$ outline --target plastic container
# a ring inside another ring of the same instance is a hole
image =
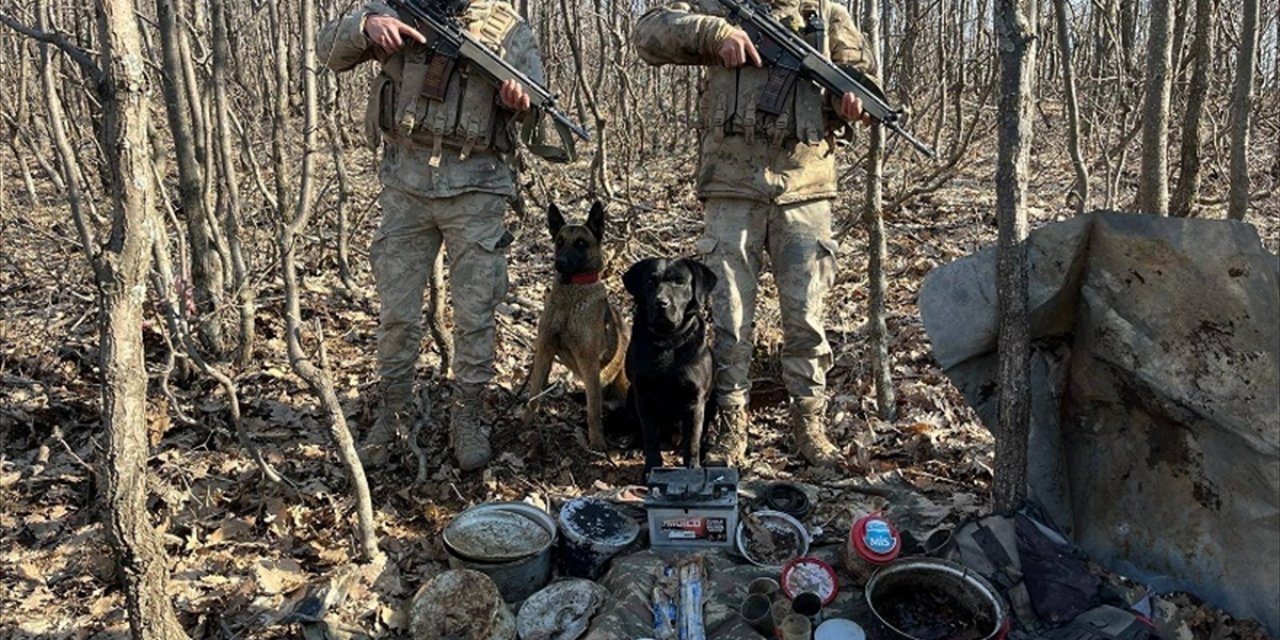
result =
[[[814,640],[866,640],[866,635],[861,626],[849,619],[828,619],[819,625],[814,632]]]
[[[511,603],[519,602],[545,586],[551,578],[551,548],[556,536],[555,522],[549,515],[533,506],[522,503],[484,503],[460,513],[445,529],[445,548],[449,555],[448,565],[453,569],[472,569],[485,574],[495,583],[503,599]]]
[[[640,529],[639,525],[619,508],[609,502],[595,498],[584,497],[571,500],[561,508],[558,519],[560,530],[562,534],[560,541],[560,558],[562,574],[595,581],[605,572],[611,559],[637,539]]]
[[[797,600],[802,594],[809,593],[816,595],[823,606],[829,604],[838,596],[839,584],[835,571],[829,564],[817,558],[803,557],[789,562],[781,572],[781,587],[784,594],[792,600]]]
[[[846,569],[853,577],[856,583],[865,583],[875,571],[897,559],[901,551],[901,541],[898,531],[886,517],[878,513],[862,517],[853,523],[845,543],[841,548],[841,559]]]
[[[981,640],[1003,640],[1008,634],[1009,626],[1006,608],[999,594],[990,583],[966,567],[950,561],[930,558],[908,558],[879,569],[866,584],[865,597],[877,624],[876,637],[912,640],[928,637],[963,637]]]

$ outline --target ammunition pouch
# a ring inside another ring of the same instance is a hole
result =
[[[712,67],[708,72],[702,124],[709,133],[719,139],[727,135],[742,135],[751,143],[760,135],[772,146],[778,147],[793,143],[816,144],[826,139],[830,113],[821,90],[811,82],[802,80],[798,68],[774,64],[764,69],[746,66],[731,71]],[[822,35],[822,24],[814,13],[806,17],[811,44]]]
[[[412,43],[383,63],[382,73],[373,80],[366,112],[366,133],[372,147],[382,138],[394,143],[432,149],[431,163],[436,166],[445,150],[463,157],[482,151],[508,152],[513,149],[509,115],[498,107],[497,88],[472,72],[465,60],[459,60],[458,51],[443,40],[433,39],[424,44]],[[501,53],[504,40],[518,22],[518,17],[506,3],[475,3],[467,29],[485,45]]]

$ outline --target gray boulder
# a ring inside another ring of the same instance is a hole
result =
[[[1264,249],[1253,226],[1237,222],[1181,219],[1098,212],[1040,228],[1028,237],[1030,315],[1033,344],[1029,482],[1032,495],[1084,550],[1111,567],[1164,589],[1186,589],[1238,616],[1257,618],[1274,634],[1280,633],[1280,260]],[[987,424],[995,424],[997,400],[995,250],[991,248],[936,269],[923,284],[918,302],[937,360]]]

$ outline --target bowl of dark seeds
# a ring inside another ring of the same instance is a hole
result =
[[[963,566],[949,561],[929,558],[899,560],[878,570],[866,584],[865,593],[869,607],[884,628],[884,636],[909,640],[1001,640],[1007,632],[1005,605],[996,591],[985,579]]]
[[[780,511],[761,510],[749,514],[740,520],[736,535],[738,551],[746,560],[758,566],[769,568],[780,569],[793,559],[807,555],[810,543],[810,537],[804,525],[793,517]]]

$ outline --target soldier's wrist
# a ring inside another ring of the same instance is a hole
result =
[[[724,44],[737,29],[733,24],[722,18],[715,18],[720,22],[711,41],[711,46],[708,53],[713,55],[717,55],[720,49]]]

